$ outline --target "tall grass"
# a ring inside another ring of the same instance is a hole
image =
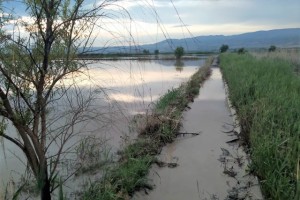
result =
[[[152,163],[156,161],[155,155],[159,154],[162,148],[166,143],[171,142],[176,138],[180,125],[181,116],[186,106],[198,93],[201,83],[210,75],[210,69],[211,59],[209,59],[204,67],[200,68],[187,83],[183,84],[178,88],[170,90],[158,100],[152,114],[143,118],[144,127],[140,130],[138,138],[131,144],[126,147],[121,153],[121,157],[116,167],[108,171],[101,181],[97,183],[92,183],[83,195],[83,200],[108,200],[129,199],[135,190],[143,188],[151,189],[152,185],[148,185],[146,176]]]
[[[298,49],[277,49],[276,51],[272,52],[251,52],[251,54],[255,57],[259,59],[266,59],[279,60],[277,59],[283,60],[289,63],[293,68],[295,72],[299,75],[300,75],[300,50]]]
[[[250,149],[252,160],[252,166],[255,172],[260,178],[263,191],[267,199],[288,200],[298,199],[299,195],[299,168],[300,146],[300,78],[294,72],[290,62],[282,59],[266,57],[263,59],[259,59],[251,55],[224,54],[220,57],[222,70],[225,80],[228,84],[230,96],[233,106],[237,109],[237,113],[242,127],[242,133],[245,139],[250,145]]]

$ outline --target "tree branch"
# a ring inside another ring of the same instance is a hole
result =
[[[23,144],[22,144],[17,140],[13,138],[11,138],[11,137],[7,135],[2,132],[1,131],[0,136],[3,137],[8,140],[12,142],[18,146],[22,151],[24,151],[24,147]]]
[[[10,84],[12,84],[17,92],[17,94],[18,92],[28,107],[33,113],[34,111],[34,110],[31,104],[30,104],[28,100],[20,89],[11,78],[2,67],[0,64],[0,70]]]

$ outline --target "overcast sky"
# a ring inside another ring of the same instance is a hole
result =
[[[131,20],[118,6],[107,8],[118,14],[113,20],[104,19],[99,21],[101,28],[96,31],[98,38],[95,45],[100,45],[112,38],[117,38],[117,41],[110,42],[112,45],[120,43],[134,42],[142,44],[158,42],[166,38],[180,38],[204,35],[229,35],[255,31],[286,28],[300,28],[300,0],[124,0],[117,3],[129,12]],[[14,9],[20,15],[25,15],[24,8],[22,12],[21,6]],[[14,6],[11,0],[9,5]],[[94,0],[87,0],[90,2]]]
[[[190,31],[194,36],[203,35],[214,35],[219,34],[228,35],[261,30],[265,30],[287,28],[300,28],[300,0],[172,0],[156,0],[154,2],[156,10],[162,23],[171,37],[176,38],[188,37]],[[136,4],[129,7],[129,12],[133,14],[135,19],[145,22],[147,22],[147,27],[152,27],[152,29],[148,29],[152,36],[157,36],[155,28],[156,21],[147,16],[150,13],[144,14],[147,7],[143,8],[142,4],[138,5]],[[158,37],[160,40],[161,36],[158,29]],[[177,9],[180,19],[177,14],[176,9]],[[141,31],[140,36],[144,35]],[[149,38],[152,42],[153,37]]]

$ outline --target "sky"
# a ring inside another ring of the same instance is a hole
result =
[[[287,28],[300,28],[300,0],[121,0],[114,3],[114,5],[105,8],[105,12],[109,13],[110,19],[106,18],[98,20],[99,25],[94,32],[96,38],[94,46],[104,46],[104,44],[112,46],[117,45],[124,45],[133,43],[138,44],[145,44],[158,42],[170,38],[181,38],[205,35],[230,35],[256,31]],[[14,12],[21,17],[26,17],[27,15],[24,8],[11,0],[5,3],[6,7],[14,8]],[[92,5],[94,0],[87,0],[86,6]],[[96,0],[97,4],[103,1]]]

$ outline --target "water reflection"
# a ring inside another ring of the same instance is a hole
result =
[[[200,66],[204,63],[204,60],[195,60],[180,62],[175,62],[175,69],[173,60],[134,61],[126,60],[121,61],[100,61],[89,64],[89,70],[84,71],[79,75],[69,77],[62,84],[69,85],[76,83],[77,87],[83,92],[94,91],[94,95],[95,100],[92,105],[93,107],[85,113],[90,115],[98,109],[103,113],[102,120],[97,121],[95,120],[82,127],[78,124],[75,129],[83,135],[90,134],[98,135],[96,137],[103,137],[108,140],[114,151],[120,147],[125,134],[126,137],[131,134],[128,125],[134,114],[147,112],[152,106],[158,98],[172,88],[178,87],[182,82],[187,80],[196,70]],[[23,153],[11,143],[7,141],[3,141],[0,149],[0,200],[2,192],[10,180],[17,183],[20,176],[24,173],[26,166],[23,160],[16,157],[24,157]],[[54,107],[63,111],[65,106],[63,102],[59,102]],[[9,127],[8,131],[15,133],[16,131],[13,127]],[[58,122],[63,123],[64,119]],[[74,188],[72,184],[69,188]]]
[[[183,71],[184,63],[184,62],[179,59],[177,59],[174,64],[176,71],[182,72]]]

